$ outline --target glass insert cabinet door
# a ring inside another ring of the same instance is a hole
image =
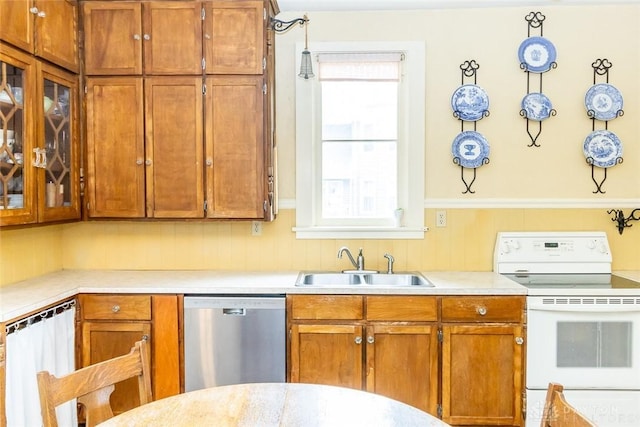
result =
[[[29,162],[28,152],[30,145],[32,133],[29,128],[25,105],[25,84],[29,79],[32,67],[30,63],[22,60],[29,58],[11,57],[3,55],[0,59],[0,210],[15,210],[11,213],[4,211],[5,217],[9,214],[23,215],[24,209],[30,207],[32,200],[24,198],[26,187],[32,185],[31,172],[25,164]],[[27,217],[33,216],[27,212]]]
[[[45,64],[40,64],[41,90],[35,100],[36,117],[42,117],[38,127],[38,146],[33,151],[33,166],[37,168],[38,210],[38,218],[39,222],[79,218],[79,155],[76,142],[77,92],[77,76]]]
[[[77,119],[78,79],[76,75],[39,61],[31,56],[2,44],[0,48],[0,226],[80,219],[80,206],[79,159],[77,133]]]
[[[71,88],[44,78],[44,94],[43,98],[44,120],[44,148],[40,148],[36,153],[36,166],[44,169],[45,191],[45,207],[49,208],[67,206],[71,206],[71,161],[72,157],[71,146],[71,134],[69,108]]]

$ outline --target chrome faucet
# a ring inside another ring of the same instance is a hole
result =
[[[395,260],[393,256],[391,254],[385,253],[383,258],[387,258],[388,262],[387,274],[393,274],[393,264]]]
[[[347,255],[350,261],[356,270],[363,271],[364,269],[364,258],[362,252],[362,248],[359,249],[359,253],[357,258],[357,262],[353,257],[349,249],[345,246],[339,249],[337,256],[338,259],[341,259],[344,251]]]

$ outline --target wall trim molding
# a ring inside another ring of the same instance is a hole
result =
[[[581,209],[591,209],[602,208],[607,209],[640,208],[640,199],[625,198],[600,200],[586,199],[492,199],[488,198],[484,199],[465,200],[457,199],[437,199],[424,199],[424,209],[437,208],[468,209],[479,209],[496,208],[511,209],[515,208],[548,209],[568,208]],[[279,209],[296,209],[296,203],[295,199],[279,199]]]

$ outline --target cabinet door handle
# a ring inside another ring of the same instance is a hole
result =
[[[373,344],[375,341],[374,336],[369,336],[367,337],[367,341],[369,344]]]
[[[112,310],[113,313],[118,313],[120,310],[121,309],[119,305],[118,306],[117,304],[113,306],[111,310]]]
[[[357,336],[354,341],[355,341],[355,344],[359,344],[358,345],[362,343],[362,338],[361,336]]]
[[[483,306],[480,306],[476,308],[476,311],[479,315],[484,316],[487,314],[487,308]]]

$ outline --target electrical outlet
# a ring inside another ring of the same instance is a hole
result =
[[[251,226],[251,234],[254,236],[260,236],[262,233],[262,222],[260,221],[252,221]]]
[[[446,227],[447,219],[445,210],[441,210],[436,212],[436,226],[439,227]]]

